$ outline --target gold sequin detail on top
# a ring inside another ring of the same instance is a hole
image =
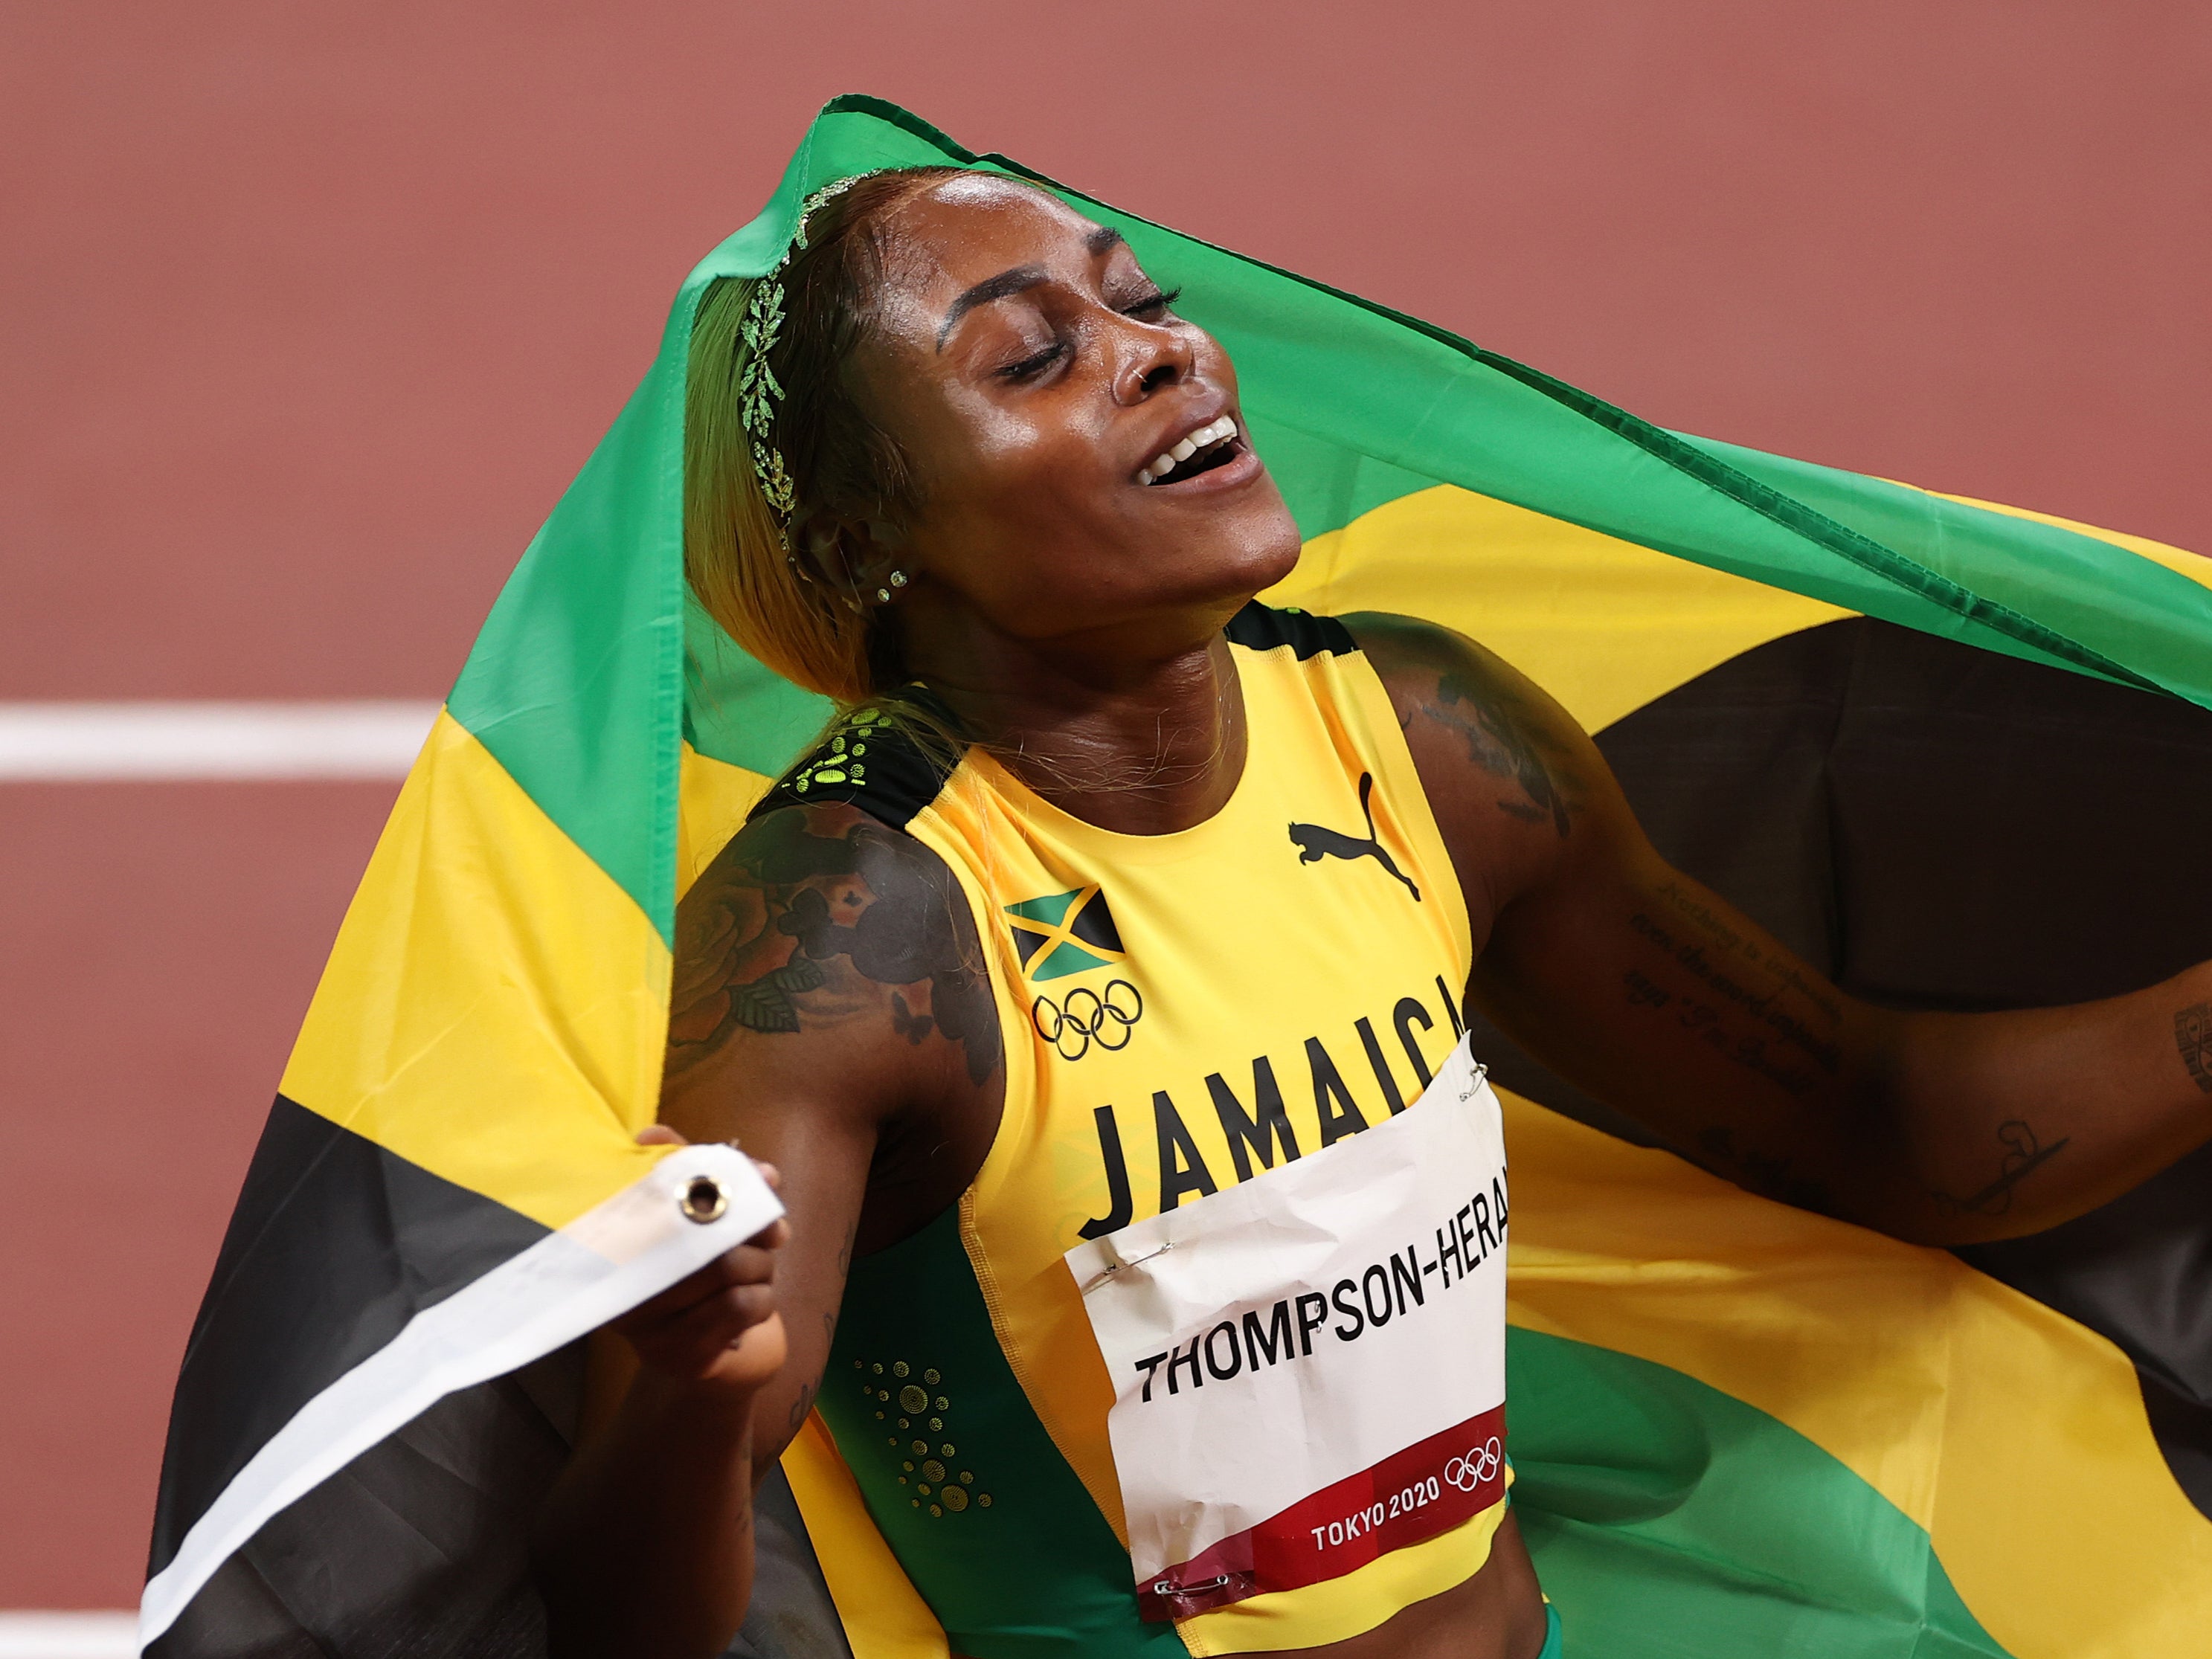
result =
[[[894,1434],[885,1441],[896,1458],[903,1451],[910,1455],[901,1459],[896,1484],[919,1494],[910,1498],[910,1507],[927,1510],[934,1519],[993,1504],[988,1493],[971,1491],[977,1480],[973,1470],[955,1467],[956,1446],[948,1440],[938,1445],[933,1456],[929,1442],[918,1437],[907,1441]],[[901,1380],[915,1374],[915,1367],[904,1358],[884,1363],[854,1360],[854,1369],[861,1374],[861,1392],[865,1399],[888,1407],[895,1400],[899,1411],[917,1415],[933,1409],[925,1425],[932,1434],[944,1432],[953,1402],[948,1393],[935,1394],[908,1382],[894,1395],[889,1387],[878,1387],[874,1380],[886,1375]],[[945,1382],[942,1373],[933,1367],[921,1370],[921,1378],[933,1389]],[[910,1416],[898,1416],[895,1425],[903,1432],[913,1428]],[[879,1421],[888,1415],[884,1408],[873,1413]]]

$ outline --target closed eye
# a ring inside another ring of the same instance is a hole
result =
[[[1005,378],[1018,382],[1035,379],[1061,356],[1066,349],[1064,343],[1057,342],[1034,356],[1003,368],[998,372]]]
[[[1121,308],[1124,313],[1145,321],[1156,321],[1164,317],[1181,295],[1182,289],[1162,290],[1155,289],[1152,292]]]

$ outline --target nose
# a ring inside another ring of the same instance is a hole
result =
[[[1115,387],[1116,401],[1128,406],[1141,403],[1156,393],[1190,378],[1194,369],[1194,353],[1186,330],[1170,325],[1147,323],[1117,314],[1119,339]]]

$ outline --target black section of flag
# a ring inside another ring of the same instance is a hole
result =
[[[1117,954],[1122,953],[1124,947],[1104,895],[1101,890],[1077,913],[1070,926],[1070,936],[1078,941]]]
[[[1893,1007],[1964,1010],[2045,1006],[2103,997],[2153,983],[2203,957],[2212,938],[2212,885],[2197,876],[2212,838],[2212,711],[1865,618],[1809,629],[1752,650],[1668,693],[1599,733],[1598,742],[1662,856],[1732,901],[1850,992]],[[2091,1214],[2034,1237],[1963,1249],[1963,1258],[2118,1342],[2166,1395],[2153,1419],[2172,1468],[2199,1507],[2212,1516],[2212,1147],[2206,1148]],[[1477,1018],[1475,1043],[1502,1085],[1631,1140],[1648,1141],[1633,1126],[1530,1060]]]
[[[186,1349],[172,1413],[153,1534],[149,1574],[167,1566],[189,1528],[257,1451],[306,1402],[393,1339],[411,1318],[537,1243],[549,1230],[513,1210],[433,1174],[279,1095],[264,1127]]]
[[[581,1345],[555,1352],[522,1371],[452,1394],[267,1522],[252,1541],[226,1561],[168,1632],[145,1650],[149,1659],[544,1659],[543,1608],[529,1574],[528,1547],[538,1503],[568,1456],[582,1388]],[[754,1497],[756,1574],[750,1612],[728,1659],[853,1659],[808,1534],[781,1468],[773,1468]]]

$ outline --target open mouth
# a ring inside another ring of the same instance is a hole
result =
[[[1224,415],[1194,433],[1154,459],[1138,472],[1139,482],[1147,485],[1179,483],[1229,463],[1243,453],[1245,446],[1235,422]]]

